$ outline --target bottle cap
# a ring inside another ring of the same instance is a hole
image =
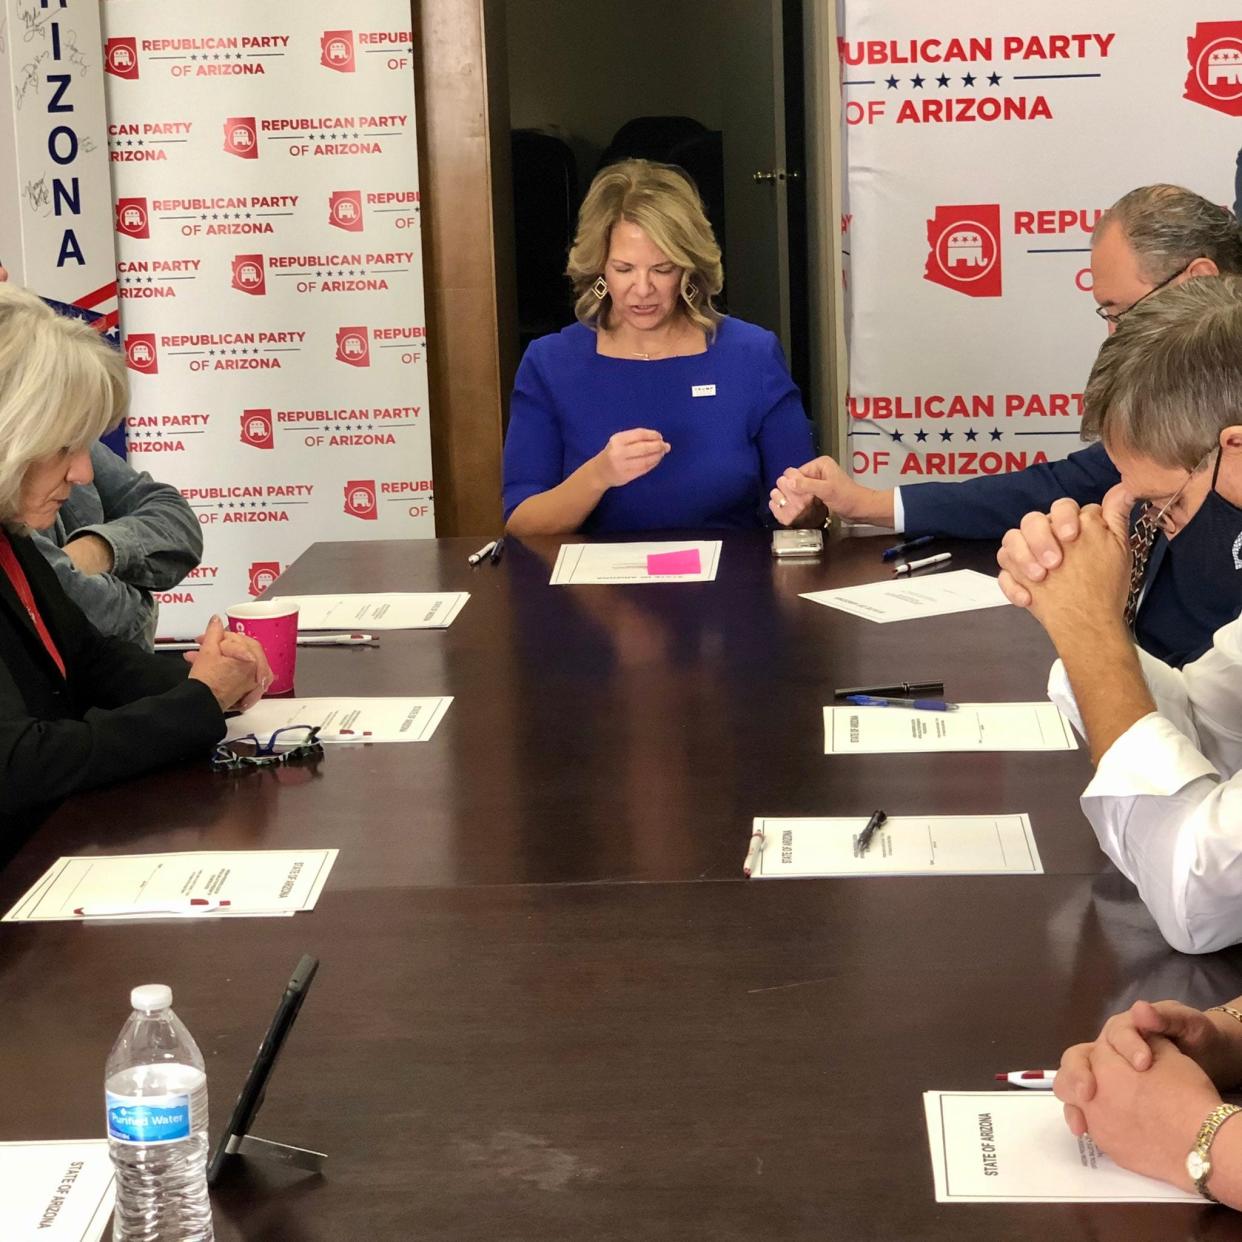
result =
[[[134,988],[131,992],[131,1004],[133,1009],[149,1013],[160,1011],[171,1007],[172,999],[172,991],[167,985],[157,984],[149,984]]]

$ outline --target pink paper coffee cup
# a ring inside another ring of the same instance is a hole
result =
[[[246,603],[227,608],[228,627],[231,631],[254,638],[264,650],[273,674],[273,680],[266,693],[270,696],[292,693],[293,688],[297,649],[298,604],[278,600]]]

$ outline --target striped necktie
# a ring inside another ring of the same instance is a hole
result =
[[[1147,567],[1152,549],[1160,529],[1156,521],[1159,511],[1153,504],[1146,503],[1131,533],[1129,543],[1131,558],[1131,570],[1129,588],[1124,614],[1126,625],[1133,629]]]

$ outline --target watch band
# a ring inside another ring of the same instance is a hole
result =
[[[1214,1139],[1222,1124],[1232,1115],[1242,1111],[1242,1106],[1222,1103],[1209,1114],[1198,1131],[1194,1146],[1186,1158],[1186,1169],[1198,1192],[1205,1198],[1214,1203],[1220,1202],[1206,1186],[1212,1170],[1212,1164],[1209,1153]]]

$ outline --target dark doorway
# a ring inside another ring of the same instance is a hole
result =
[[[781,338],[794,377],[810,409],[802,0],[714,0],[709,4],[670,4],[665,0],[631,0],[623,5],[596,0],[508,0],[505,7],[515,203],[515,251],[521,344],[572,321],[568,286],[562,274],[580,198],[603,161],[625,149],[678,163],[694,175],[723,246],[728,312],[769,329]]]

